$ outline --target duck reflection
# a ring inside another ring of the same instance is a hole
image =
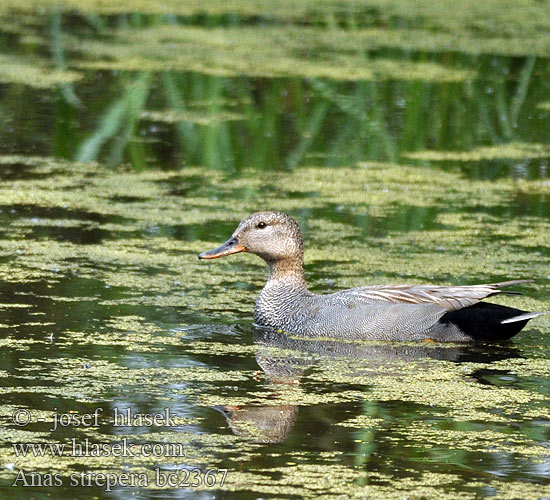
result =
[[[297,420],[299,409],[298,405],[289,405],[257,406],[247,405],[245,406],[216,406],[214,408],[222,413],[225,417],[234,434],[258,443],[275,443],[283,441],[289,434]]]
[[[361,361],[353,364],[357,376],[382,365],[388,371],[388,361],[415,361],[423,359],[433,359],[457,362],[489,363],[501,360],[521,357],[518,351],[513,345],[464,344],[460,345],[425,343],[410,344],[396,343],[363,343],[297,338],[268,328],[256,328],[254,339],[257,346],[256,360],[266,378],[266,388],[278,402],[284,399],[288,390],[299,385],[305,370],[331,359]],[[297,420],[299,412],[299,404],[275,404],[269,405],[216,406],[214,408],[223,414],[234,433],[248,440],[259,443],[275,443],[285,441]]]

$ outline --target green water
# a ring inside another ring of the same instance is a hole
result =
[[[523,295],[494,298],[496,302],[531,310],[550,310],[550,169],[550,5],[549,1],[421,2],[399,0],[289,1],[37,1],[1,0],[0,5],[0,473],[0,498],[201,498],[538,499],[550,497],[550,336],[550,315],[536,318],[511,342],[498,345],[468,345],[356,343],[300,339],[253,328],[253,305],[267,274],[261,260],[244,254],[209,263],[197,261],[197,253],[224,242],[245,215],[263,209],[283,210],[297,217],[305,233],[307,278],[311,290],[320,293],[361,285],[391,283],[470,284],[531,277],[536,282],[516,287]],[[14,444],[66,446],[16,457]],[[130,426],[116,425],[114,411],[136,415]],[[72,445],[89,446],[87,456],[74,456]],[[139,419],[146,414],[157,415],[157,425]],[[107,492],[106,477],[119,483]],[[94,444],[104,451],[91,457]]]

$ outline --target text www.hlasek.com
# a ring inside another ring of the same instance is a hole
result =
[[[198,467],[184,467],[186,468],[165,470],[158,468],[153,469],[154,474],[125,472],[124,473],[85,471],[70,474],[68,478],[59,473],[41,473],[20,468],[12,485],[26,487],[47,487],[67,485],[72,486],[90,486],[101,487],[110,492],[114,486],[148,487],[152,478],[156,487],[222,487],[226,479],[227,469],[212,468],[204,470]],[[16,459],[22,460],[26,457],[61,457],[65,456],[98,458],[103,457],[185,457],[184,443],[132,443],[126,437],[116,442],[101,443],[93,442],[86,438],[80,441],[73,438],[67,443],[12,443],[12,448]],[[152,426],[176,426],[175,415],[166,407],[163,414],[132,414],[130,409],[120,413],[115,408],[113,427]],[[99,426],[99,416],[103,410],[98,408],[93,414],[53,414],[53,426],[49,431],[55,431],[59,427],[92,427]],[[22,428],[34,420],[28,410],[20,409],[15,411],[12,417],[15,424]],[[37,418],[36,421],[45,422],[44,418]]]
[[[181,443],[145,443],[138,446],[130,442],[125,438],[118,442],[114,443],[91,443],[87,437],[81,442],[77,442],[76,438],[72,438],[68,444],[56,443],[13,443],[12,446],[16,458],[30,456],[38,457],[51,456],[64,456],[69,455],[75,457],[134,457],[138,456],[147,457],[185,457],[184,445]]]

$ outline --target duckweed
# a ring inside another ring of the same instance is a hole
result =
[[[158,490],[153,469],[228,468],[226,484],[208,493],[235,499],[243,495],[318,498],[539,498],[550,495],[543,482],[548,454],[547,356],[550,315],[535,318],[514,342],[495,346],[392,344],[297,338],[280,331],[266,337],[252,328],[254,300],[266,277],[265,265],[254,256],[242,255],[210,263],[197,261],[197,253],[226,241],[241,218],[258,209],[279,209],[295,214],[305,231],[307,279],[312,290],[325,292],[358,285],[400,282],[456,284],[533,277],[537,282],[516,287],[524,296],[499,296],[490,300],[528,310],[548,310],[548,149],[544,130],[521,128],[526,118],[537,124],[550,108],[542,93],[550,23],[546,2],[412,2],[403,0],[326,2],[250,1],[28,1],[0,0],[0,28],[17,53],[0,55],[0,79],[5,85],[5,152],[0,187],[1,369],[0,488],[9,487],[19,468],[68,476],[72,471],[143,472],[149,479],[147,488]],[[65,444],[72,438],[116,445],[126,438],[135,446],[136,457],[16,456],[12,443]],[[114,408],[146,414],[173,411],[173,425],[116,427],[112,417]],[[102,408],[101,424],[50,431],[55,413],[83,414]],[[134,89],[135,72],[147,72],[148,92],[139,110],[132,100],[111,100],[110,94]],[[142,452],[150,444],[181,445],[185,456],[145,457]],[[77,146],[98,137],[105,140],[98,155],[79,155]],[[65,496],[105,496],[101,489],[73,488]],[[120,130],[107,134],[103,125],[121,109]],[[15,426],[12,414],[28,409],[32,425]],[[9,131],[36,120],[39,126],[19,135]],[[78,162],[40,154],[95,158],[99,161]],[[481,122],[468,135],[455,130],[474,121]],[[33,113],[25,114],[13,103],[28,101]],[[48,106],[69,110],[55,115],[47,113]]]
[[[467,80],[474,76],[473,71],[444,67],[435,63],[385,59],[368,59],[363,51],[369,50],[368,39],[363,47],[353,44],[350,51],[349,40],[336,40],[333,34],[324,30],[309,32],[301,28],[262,27],[261,33],[253,28],[227,29],[165,25],[138,31],[128,30],[113,33],[120,43],[105,43],[87,40],[79,44],[78,40],[73,41],[91,60],[76,63],[79,68],[108,69],[121,69],[133,71],[163,71],[172,70],[189,71],[220,76],[235,76],[242,75],[270,78],[288,76],[298,76],[306,78],[326,78],[336,80],[377,80],[381,79],[420,80],[452,82]],[[316,49],[320,44],[327,47],[320,58],[316,56]],[[307,58],[298,55],[309,47],[311,51]],[[165,43],[166,39],[170,41],[169,47]]]
[[[82,73],[74,71],[62,70],[47,67],[39,60],[33,60],[26,61],[18,57],[13,57],[5,55],[0,55],[0,81],[4,83],[13,83],[27,85],[34,88],[43,89],[55,86],[55,85],[74,82],[82,78]]]
[[[509,159],[514,159],[518,160],[527,159],[546,158],[550,157],[550,147],[542,144],[512,143],[511,144],[486,147],[480,147],[468,152],[434,151],[423,151],[407,153],[405,157],[416,160],[472,162],[485,160],[490,161]]]
[[[145,111],[141,113],[141,118],[151,121],[169,123],[188,122],[200,125],[208,125],[219,122],[230,121],[243,120],[244,116],[236,113],[224,112],[213,113],[190,111],[179,111],[168,110],[164,111]]]

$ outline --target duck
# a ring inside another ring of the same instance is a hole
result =
[[[254,311],[254,321],[257,326],[269,328],[296,336],[366,341],[430,341],[441,342],[504,341],[516,335],[532,319],[546,312],[530,312],[482,300],[497,294],[518,294],[504,289],[512,285],[527,283],[533,280],[519,279],[495,283],[457,286],[417,285],[379,285],[358,287],[327,294],[316,294],[308,291],[304,271],[304,247],[302,231],[296,220],[286,213],[275,211],[256,212],[242,220],[230,238],[217,248],[200,253],[198,258],[202,260],[216,259],[243,252],[257,255],[267,263],[268,279],[257,300]]]

